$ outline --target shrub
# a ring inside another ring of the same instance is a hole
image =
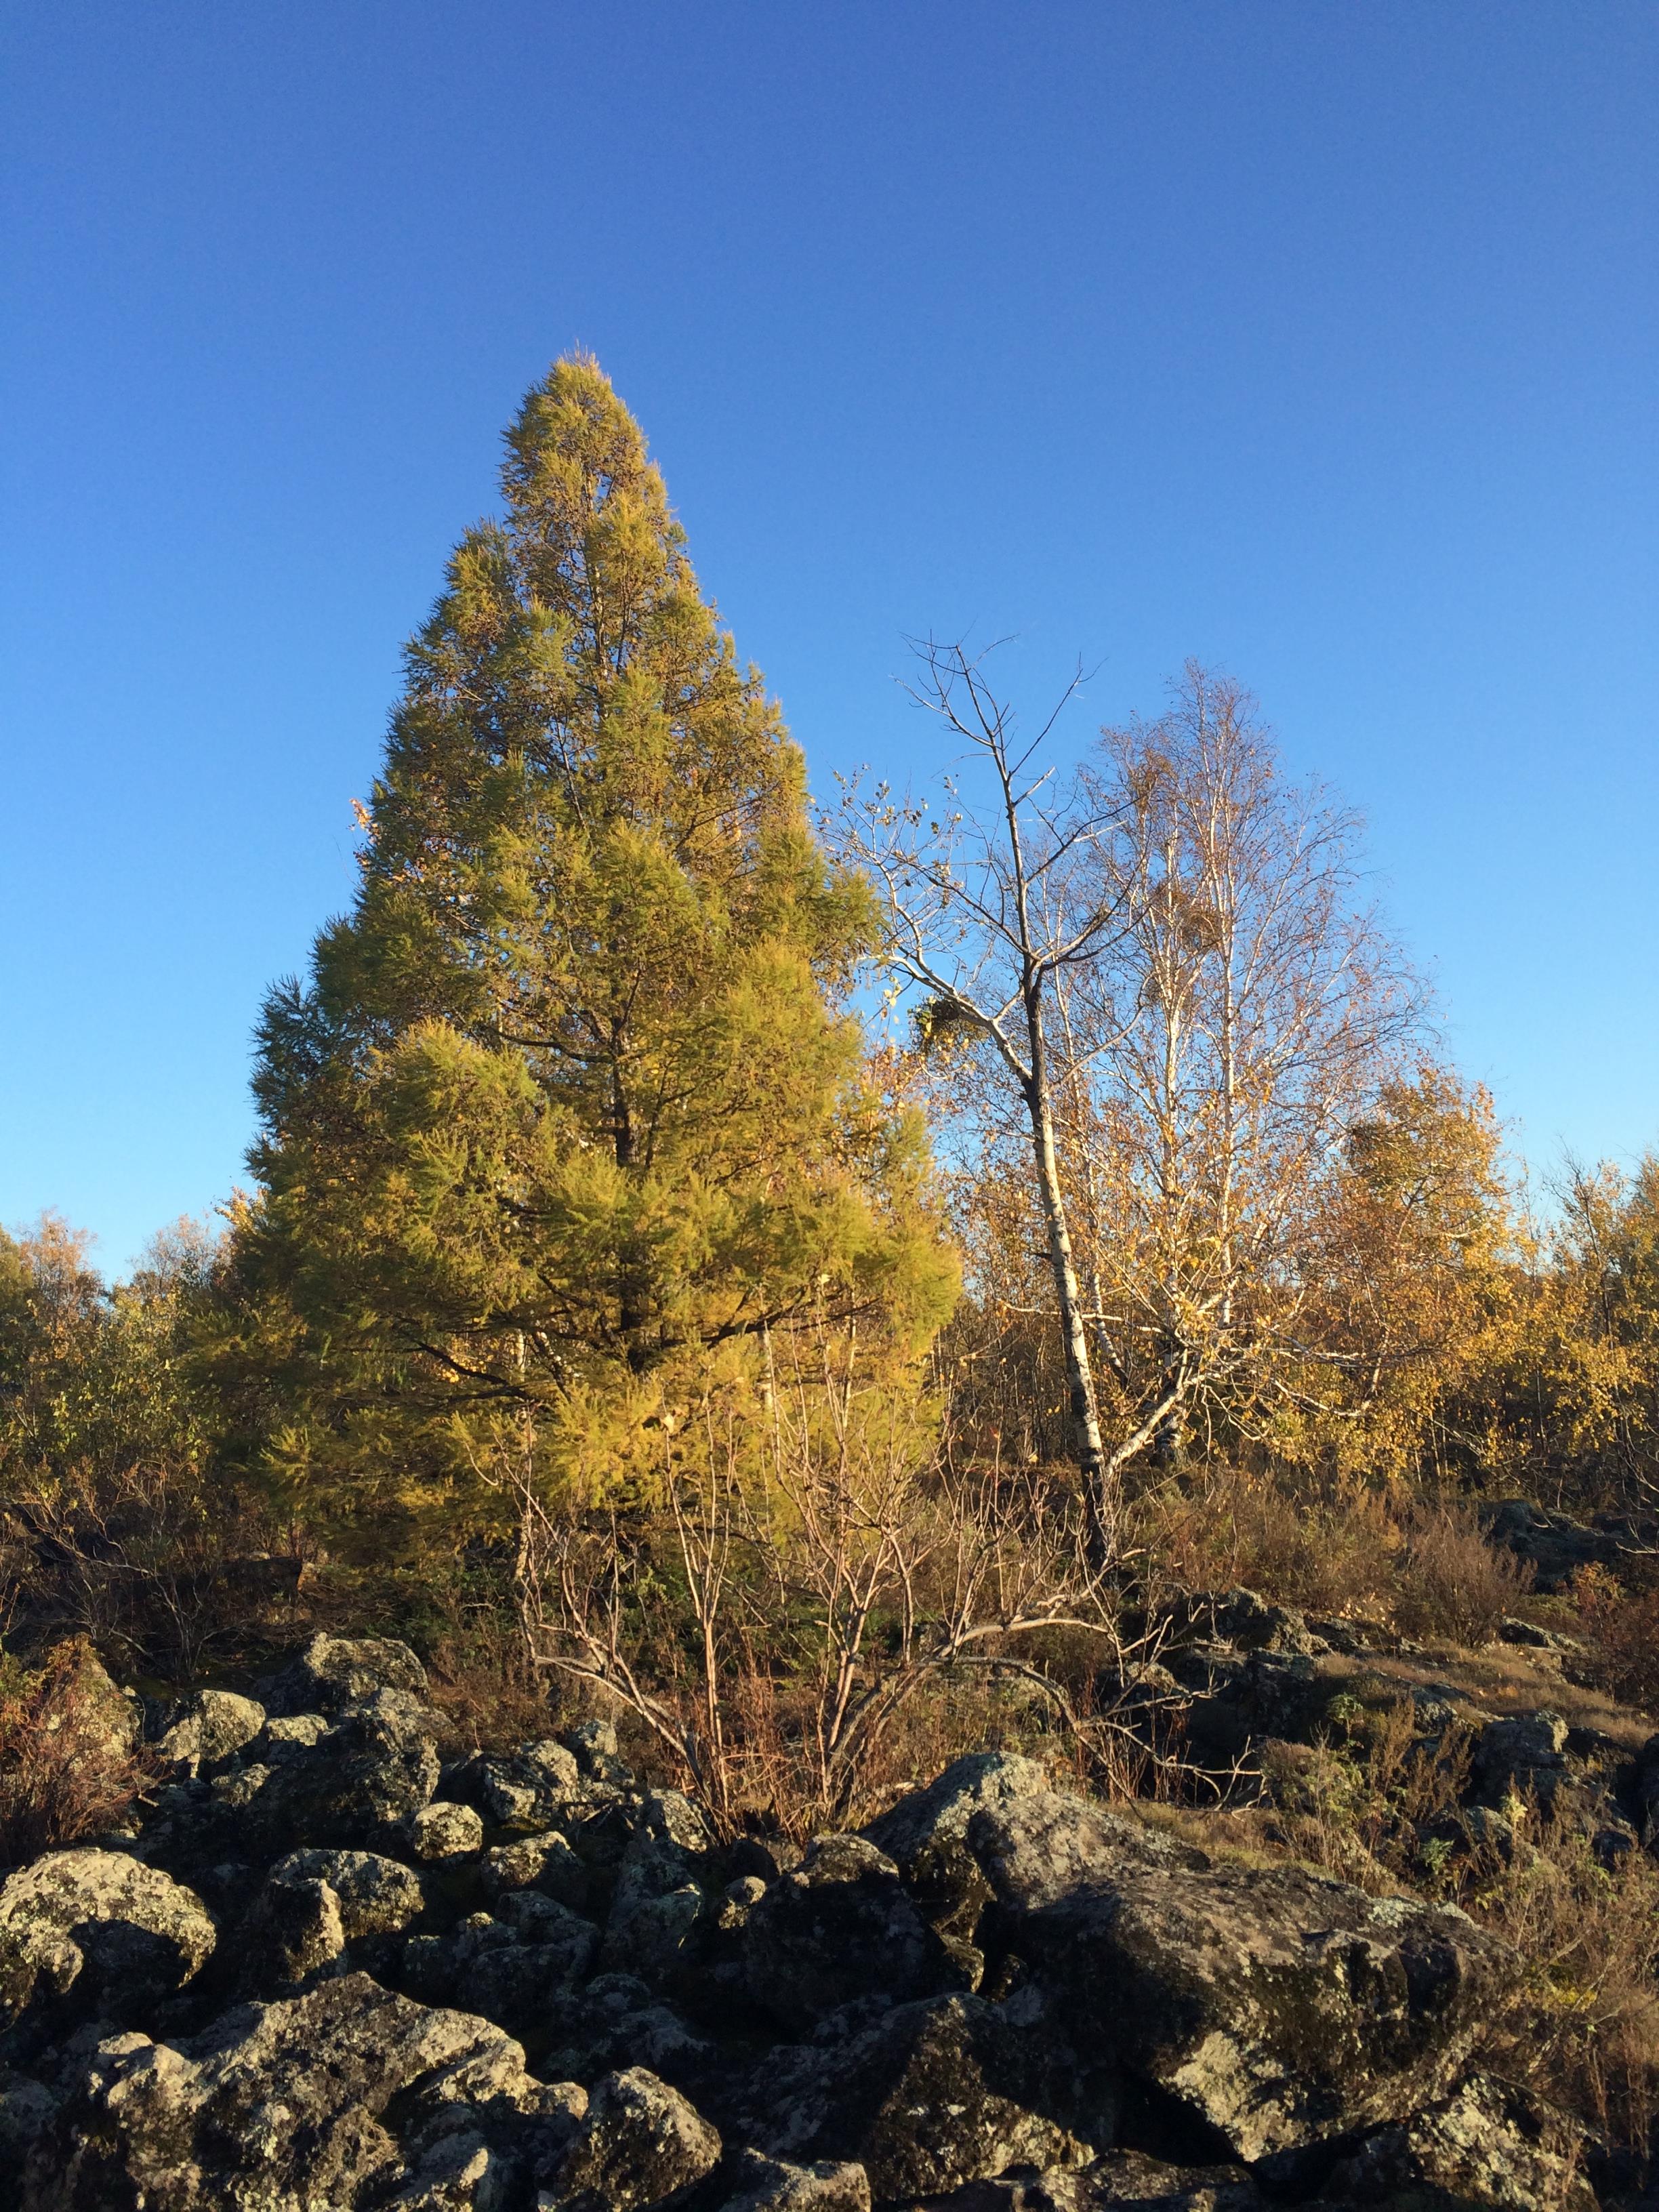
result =
[[[1446,1505],[1417,1509],[1407,1521],[1394,1607],[1401,1626],[1413,1634],[1442,1635],[1463,1644],[1478,1645],[1490,1641],[1531,1587],[1534,1570],[1507,1550],[1487,1544],[1473,1514],[1464,1508]]]
[[[1386,1602],[1393,1559],[1402,1540],[1384,1495],[1345,1486],[1327,1498],[1291,1490],[1273,1478],[1225,1467],[1212,1471],[1202,1490],[1189,1496],[1166,1492],[1143,1501],[1136,1534],[1158,1569],[1189,1589],[1212,1590],[1243,1584],[1318,1614],[1367,1611]]]
[[[0,1658],[0,1861],[14,1865],[106,1831],[117,1824],[135,1802],[144,1778],[143,1763],[111,1723],[109,1684],[83,1641],[59,1646],[43,1668],[31,1672],[8,1656]]]
[[[1651,1583],[1628,1589],[1606,1566],[1592,1564],[1576,1575],[1571,1589],[1582,1633],[1592,1647],[1599,1683],[1616,1698],[1650,1711],[1659,1705],[1659,1586]],[[1642,1563],[1650,1574],[1652,1562]]]

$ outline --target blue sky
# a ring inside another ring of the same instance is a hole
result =
[[[94,1231],[116,1271],[163,1222],[211,1206],[243,1173],[249,1033],[261,994],[350,894],[351,802],[373,777],[403,641],[427,610],[453,538],[492,504],[500,431],[526,385],[573,343],[595,349],[651,435],[706,586],[782,702],[820,783],[859,761],[906,773],[930,733],[895,690],[907,632],[1018,632],[1007,680],[1037,705],[1080,652],[1097,671],[1072,732],[1160,704],[1164,680],[1191,653],[1250,683],[1297,770],[1318,772],[1369,816],[1370,857],[1397,928],[1438,984],[1452,1045],[1546,1168],[1562,1146],[1628,1159],[1659,1137],[1654,832],[1658,786],[1659,9],[1641,3],[1123,0],[1125,4],[526,5],[507,0],[57,5],[9,9],[0,38],[5,191],[3,656],[0,662],[0,1222],[53,1206]]]

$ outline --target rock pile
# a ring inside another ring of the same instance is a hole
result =
[[[1480,2033],[1519,1962],[1457,1911],[1405,1898],[1376,1899],[1297,1869],[1215,1861],[1142,1820],[1054,1790],[1037,1764],[1000,1753],[963,1759],[859,1835],[824,1835],[801,1854],[750,1839],[721,1847],[687,1798],[637,1784],[604,1723],[445,1767],[419,1662],[403,1645],[316,1638],[258,1701],[209,1692],[152,1720],[170,1779],[134,1832],[12,1871],[0,1893],[0,2200],[31,2212],[870,2212],[871,2206],[1259,2212],[1272,2205],[1594,2209],[1583,2140],[1571,2121],[1480,2068]],[[1548,1729],[1492,1745],[1491,1779],[1566,1755]]]
[[[1292,1607],[1267,1604],[1249,1590],[1188,1601],[1158,1664],[1141,1666],[1119,1686],[1125,1715],[1151,1741],[1173,1733],[1188,1760],[1218,1775],[1262,1765],[1265,1755],[1342,1739],[1358,1723],[1407,1706],[1418,1747],[1431,1753],[1456,1729],[1467,1743],[1468,1771],[1460,1832],[1509,1848],[1516,1823],[1541,1814],[1580,1832],[1607,1865],[1640,1847],[1659,1853],[1659,1735],[1644,1741],[1639,1717],[1624,1712],[1625,1737],[1593,1725],[1572,1724],[1551,1705],[1492,1708],[1492,1687],[1478,1669],[1445,1656],[1434,1659],[1373,1624],[1310,1620]],[[1563,1703],[1584,1647],[1522,1620],[1504,1622],[1499,1646],[1558,1682]]]

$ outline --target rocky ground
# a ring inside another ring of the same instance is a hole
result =
[[[213,1691],[145,1713],[110,1686],[110,1727],[148,1733],[167,1780],[131,1832],[12,1870],[0,1891],[0,2197],[32,2212],[619,2212],[673,2204],[694,2212],[1156,2206],[1179,2212],[1267,2212],[1272,2206],[1594,2208],[1621,2177],[1577,2123],[1482,2066],[1483,2033],[1520,1966],[1504,1944],[1453,1908],[1196,1849],[1154,1819],[1059,1791],[1036,1761],[999,1753],[963,1759],[859,1834],[823,1836],[802,1853],[750,1839],[720,1847],[688,1799],[637,1783],[601,1722],[500,1755],[444,1761],[420,1663],[403,1644],[317,1638],[253,1698]],[[1571,1686],[1571,1647],[1518,1621],[1510,1644],[1455,1668],[1354,1624],[1316,1623],[1240,1591],[1188,1609],[1160,1657],[1127,1686],[1153,1732],[1176,1712],[1194,1757],[1218,1767],[1313,1743],[1372,1705],[1408,1701],[1426,1745],[1455,1725],[1471,1733],[1470,1812],[1512,1828],[1520,1804],[1578,1822],[1606,1858],[1645,1847],[1659,1819],[1659,1741]]]

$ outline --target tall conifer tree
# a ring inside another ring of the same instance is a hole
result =
[[[350,1468],[367,1503],[374,1463],[454,1471],[505,1410],[533,1411],[553,1464],[600,1454],[625,1465],[629,1437],[718,1363],[752,1365],[796,1324],[859,1324],[868,1340],[915,1344],[949,1309],[956,1278],[926,1192],[926,1146],[916,1125],[882,1112],[862,1088],[860,1036],[836,1002],[869,941],[874,913],[864,883],[831,866],[811,832],[801,755],[702,595],[641,431],[593,361],[564,359],[530,393],[507,436],[504,520],[471,529],[450,560],[446,590],[407,654],[408,678],[368,811],[355,908],[319,936],[309,982],[281,985],[266,1003],[255,1084],[264,1131],[252,1157],[264,1191],[240,1228],[241,1276],[285,1313],[289,1379],[309,1376],[313,1418],[288,1437],[289,1456]]]

